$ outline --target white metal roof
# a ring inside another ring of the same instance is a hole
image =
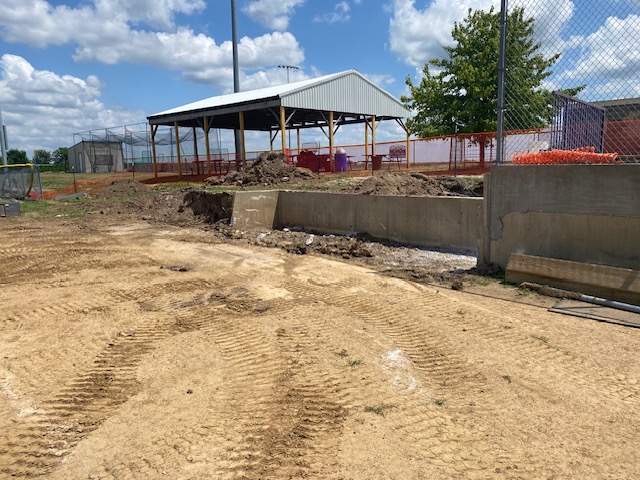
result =
[[[368,80],[356,70],[350,70],[320,77],[276,86],[212,97],[154,114],[148,117],[152,123],[159,123],[163,120],[169,121],[173,117],[183,119],[187,116],[216,115],[216,110],[228,112],[230,107],[239,111],[260,108],[265,101],[271,101],[288,108],[322,111],[330,111],[364,115],[375,115],[381,117],[404,118],[409,117],[409,110],[399,101],[390,94]]]

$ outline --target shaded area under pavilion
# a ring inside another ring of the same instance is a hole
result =
[[[339,128],[344,125],[361,124],[365,125],[365,155],[373,158],[376,154],[376,129],[380,122],[388,120],[396,121],[406,133],[406,162],[409,167],[410,149],[410,134],[405,122],[410,112],[401,102],[353,69],[325,76],[282,85],[212,97],[152,115],[148,117],[151,133],[154,177],[158,172],[154,138],[159,126],[171,126],[175,131],[178,156],[178,175],[182,175],[181,158],[179,144],[179,128],[203,129],[205,136],[206,160],[202,160],[208,174],[212,174],[212,156],[209,145],[209,133],[211,129],[221,129],[236,130],[240,132],[240,145],[236,154],[236,163],[246,167],[245,131],[260,131],[269,132],[271,151],[276,137],[280,134],[282,152],[288,152],[286,131],[295,130],[297,134],[297,152],[301,151],[300,130],[319,127],[328,138],[331,171],[335,171],[335,148],[334,137]],[[194,140],[194,153],[198,162],[197,144]]]

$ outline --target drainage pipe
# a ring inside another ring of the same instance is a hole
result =
[[[585,302],[604,306],[608,307],[640,314],[640,306],[614,301],[592,296],[586,295],[580,295],[579,300]]]

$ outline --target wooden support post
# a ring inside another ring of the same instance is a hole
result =
[[[298,128],[297,131],[297,152],[296,152],[299,156],[301,149],[301,141],[300,128]]]
[[[406,144],[406,165],[407,169],[410,169],[410,160],[411,150],[410,133],[407,127],[406,131],[407,135]]]
[[[207,163],[207,174],[211,175],[211,156],[210,152],[209,129],[209,123],[208,116],[204,116],[205,143]]]
[[[198,151],[197,138],[195,125],[193,128],[192,126],[193,142],[194,152],[195,160],[197,163],[198,159]]]
[[[178,176],[181,177],[182,175],[181,155],[180,151],[179,130],[179,126],[178,121],[174,122],[175,133],[176,145],[177,160],[178,168]]]
[[[240,133],[242,153],[242,158],[240,159],[242,163],[242,171],[246,170],[246,161],[245,138],[244,111],[239,111],[239,119]],[[236,170],[239,164],[238,159],[236,161]]]
[[[272,133],[270,129],[269,132],[269,139],[270,151],[273,151],[273,144],[274,136],[273,138]]]
[[[285,108],[284,106],[280,106],[280,129],[281,137],[282,151],[286,156],[286,150],[287,146],[286,141],[286,123]]]
[[[329,115],[329,139],[330,171],[335,173],[335,168],[334,145],[334,112],[330,110]]]
[[[157,165],[156,151],[155,142],[155,135],[157,131],[158,127],[158,125],[151,125],[151,134],[152,152],[153,164],[154,178],[158,178]]]
[[[367,166],[369,159],[369,123],[365,116],[365,144],[364,148],[365,152],[364,154],[365,158],[365,168],[366,170]]]
[[[376,152],[375,145],[375,140],[376,120],[375,115],[372,115],[371,120],[372,140],[372,156],[375,156]]]

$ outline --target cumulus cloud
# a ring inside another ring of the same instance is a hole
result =
[[[568,80],[575,84],[587,84],[585,95],[595,100],[606,98],[619,98],[632,97],[640,95],[640,87],[637,81],[637,73],[640,69],[640,52],[637,45],[628,39],[640,38],[640,15],[629,15],[624,18],[610,17],[594,32],[587,36],[573,38],[572,46],[577,47],[578,56],[574,66],[559,77],[559,81]]]
[[[95,61],[107,64],[129,62],[180,71],[186,79],[224,88],[229,81],[232,63],[231,42],[227,41],[219,44],[211,37],[184,27],[162,31],[153,31],[146,29],[135,29],[131,26],[138,22],[150,25],[172,25],[174,13],[193,13],[205,7],[203,0],[143,0],[135,3],[124,0],[97,0],[94,6],[83,6],[76,8],[61,6],[55,7],[43,0],[34,0],[28,4],[21,0],[5,0],[0,8],[0,34],[7,41],[18,42],[37,47],[68,44],[76,45],[75,61]],[[262,69],[278,63],[299,64],[304,60],[304,54],[295,37],[287,32],[273,32],[254,38],[242,37],[239,46],[240,67],[247,69]]]
[[[390,35],[390,49],[409,65],[420,68],[431,59],[444,57],[445,53],[442,47],[454,45],[451,33],[455,22],[460,22],[466,17],[469,9],[488,11],[492,6],[496,12],[500,12],[500,0],[463,0],[453,3],[448,0],[434,0],[421,10],[416,8],[415,0],[394,0],[391,6]],[[527,0],[515,0],[509,3],[509,8],[524,7],[526,16],[534,18],[536,27],[535,34],[537,41],[543,43],[543,53],[550,55],[562,50],[567,44],[562,35],[575,12],[574,0],[541,0],[534,2]]]
[[[304,4],[306,0],[251,0],[247,6],[242,9],[243,12],[255,21],[270,29],[282,31],[287,30],[290,19],[296,8]]]
[[[349,4],[345,1],[339,1],[335,6],[332,12],[321,15],[315,16],[313,19],[314,22],[319,23],[330,23],[328,24],[343,22],[347,22],[350,18],[350,8]]]
[[[0,102],[2,106],[3,122],[7,127],[7,134],[10,148],[17,148],[28,151],[29,156],[34,149],[54,150],[59,147],[72,145],[74,133],[100,127],[137,123],[145,119],[144,113],[107,108],[99,99],[103,87],[98,77],[92,76],[83,79],[68,75],[60,75],[51,71],[37,70],[21,56],[5,54],[0,59]]]
[[[463,20],[466,16],[469,8],[487,10],[492,7],[499,9],[500,0],[462,0],[454,3],[448,0],[435,0],[422,10],[416,8],[414,0],[394,0],[392,6],[392,15],[390,21],[390,29],[389,48],[403,61],[409,65],[420,68],[431,59],[440,58],[444,55],[443,46],[452,46],[451,32],[455,22]]]

